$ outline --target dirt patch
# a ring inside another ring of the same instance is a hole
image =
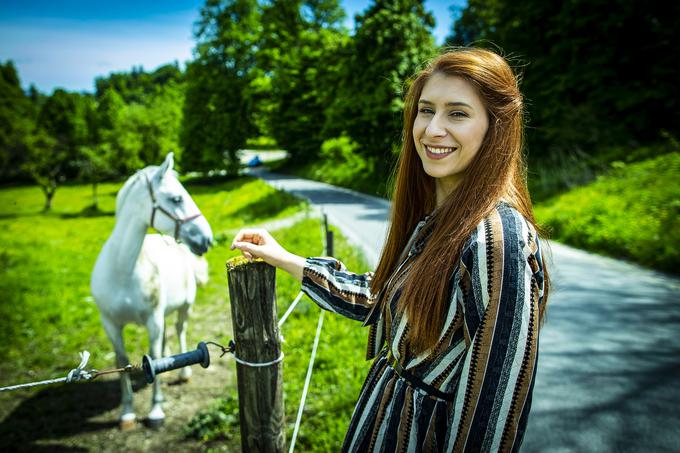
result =
[[[235,367],[229,354],[220,359],[219,349],[210,346],[211,364],[207,370],[195,365],[190,383],[180,383],[177,371],[161,375],[165,399],[164,408],[166,418],[164,426],[159,429],[146,427],[145,418],[151,407],[151,386],[146,384],[140,372],[132,375],[135,394],[134,406],[138,419],[136,427],[122,433],[117,425],[120,412],[120,385],[116,376],[103,376],[94,381],[80,383],[56,385],[0,394],[0,451],[58,452],[63,451],[81,452],[160,451],[164,450],[194,452],[203,451],[208,447],[219,450],[226,448],[226,443],[213,443],[209,445],[197,440],[185,438],[183,432],[188,423],[197,412],[208,408],[217,398],[225,396],[227,392],[236,392]],[[222,340],[232,336],[226,301],[209,306],[196,306],[189,325],[189,345],[192,350],[198,341]],[[175,345],[174,329],[169,329],[167,340],[169,345]],[[233,440],[229,445],[229,451],[238,451]],[[131,359],[137,355],[129,352]],[[172,352],[178,351],[176,345]]]

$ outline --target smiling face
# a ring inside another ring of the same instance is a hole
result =
[[[426,173],[435,179],[437,200],[437,206],[455,189],[460,182],[466,169],[479,150],[488,128],[488,115],[481,98],[471,83],[463,78],[434,73],[424,85],[418,104],[418,112],[413,125],[413,137],[416,149]]]

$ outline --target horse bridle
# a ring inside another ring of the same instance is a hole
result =
[[[157,200],[150,180],[144,172],[144,175],[152,202],[152,210],[150,220],[150,226],[155,229],[154,224],[155,215],[157,210],[163,213],[175,222],[175,228],[174,237],[176,242],[180,242],[179,235],[180,228],[185,223],[193,220],[203,215],[200,211],[196,214],[183,218],[179,218],[159,204]]]

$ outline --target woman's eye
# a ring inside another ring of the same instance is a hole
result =
[[[450,117],[451,116],[458,118],[461,118],[469,116],[464,112],[460,111],[454,111],[450,113]]]

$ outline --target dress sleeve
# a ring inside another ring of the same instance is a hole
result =
[[[349,272],[341,262],[332,258],[307,258],[303,271],[302,290],[315,302],[322,308],[342,315],[354,320],[365,321],[373,306],[374,300],[370,290],[370,283],[374,273],[357,274]]]
[[[540,256],[535,232],[529,223],[514,209],[495,210],[478,226],[460,264],[465,274],[464,320],[464,335],[468,346],[462,367],[461,377],[455,390],[453,417],[447,433],[447,451],[463,452],[517,451],[521,445],[530,408],[538,355],[539,305],[542,294],[542,273],[538,271]]]

